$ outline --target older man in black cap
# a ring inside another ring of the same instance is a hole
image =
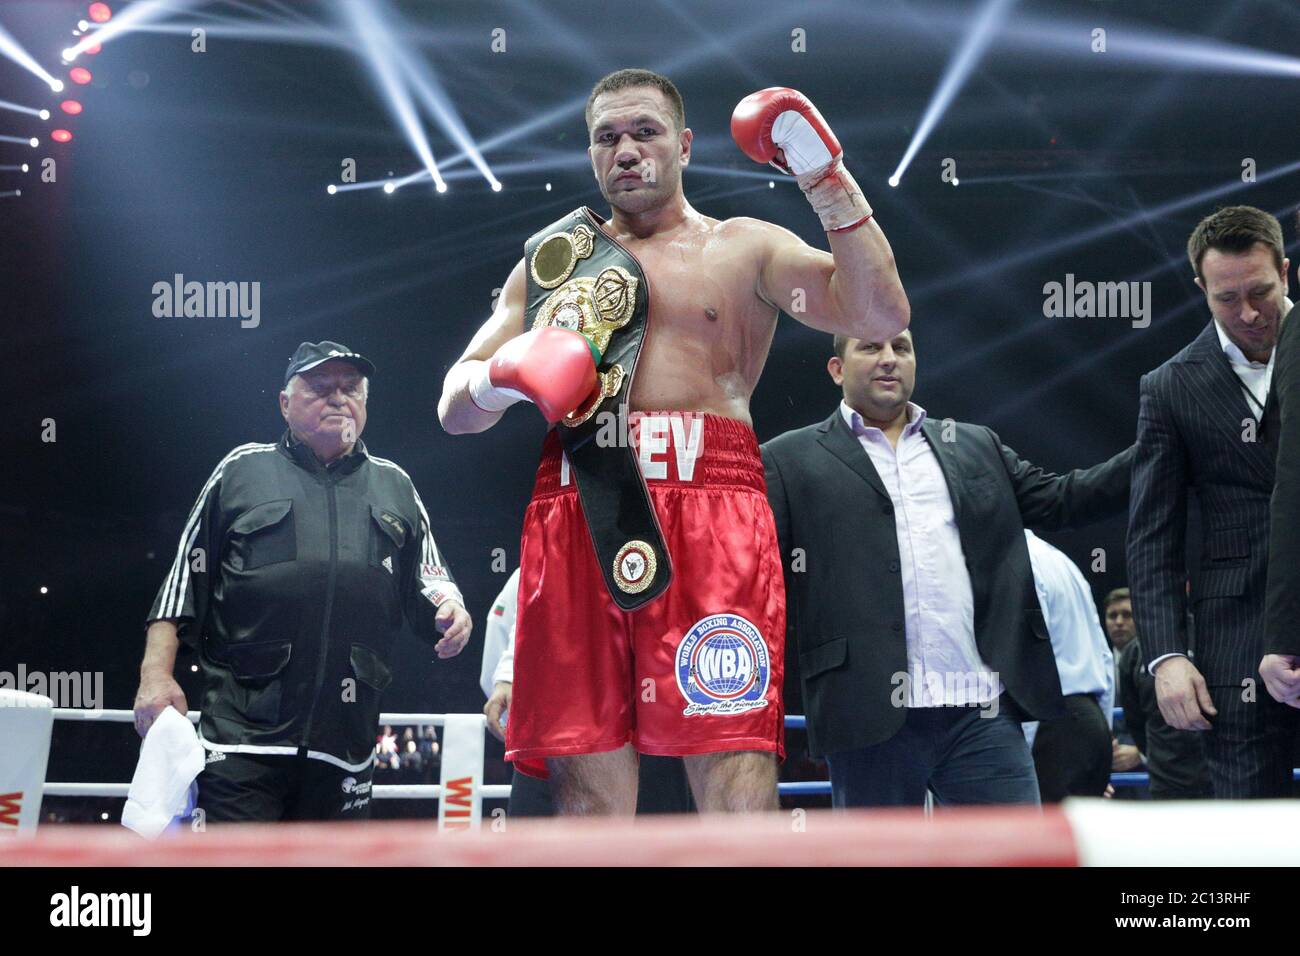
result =
[[[380,695],[390,681],[393,649],[405,619],[418,635],[429,637],[442,659],[459,654],[472,627],[458,589],[435,545],[426,512],[407,473],[391,461],[370,455],[362,442],[372,362],[342,345],[329,341],[299,345],[289,365],[278,404],[288,427],[278,443],[240,445],[223,458],[202,489],[183,530],[173,562],[148,616],[147,644],[135,706],[136,728],[142,735],[169,704],[184,714],[188,704],[172,673],[181,640],[195,648],[205,680],[199,738],[208,752],[196,803],[209,820],[353,819],[369,815],[371,774]]]

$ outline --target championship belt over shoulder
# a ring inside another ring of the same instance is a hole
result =
[[[625,433],[629,399],[637,362],[647,331],[649,304],[647,281],[637,259],[598,228],[604,220],[584,206],[531,237],[526,243],[527,283],[526,328],[555,326],[583,333],[600,353],[598,368],[599,390],[587,406],[571,413],[556,426],[575,481],[595,552],[610,596],[625,611],[634,611],[658,597],[669,585],[673,568],[632,442]],[[607,435],[612,414],[619,440],[611,444],[596,439],[603,426]]]

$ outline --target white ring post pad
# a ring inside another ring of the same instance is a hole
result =
[[[0,689],[0,740],[5,741],[0,748],[0,834],[35,831],[39,818],[53,724],[53,701],[48,697],[10,689]]]

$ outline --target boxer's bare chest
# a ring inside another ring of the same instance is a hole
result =
[[[757,249],[723,224],[709,219],[707,225],[680,230],[669,236],[623,242],[641,264],[647,278],[651,303],[649,334],[640,359],[632,396],[633,408],[676,408],[702,410],[748,420],[748,401],[762,369],[775,327],[775,309],[757,297],[759,259]]]

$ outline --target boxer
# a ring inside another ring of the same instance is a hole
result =
[[[494,312],[447,375],[439,408],[440,423],[451,434],[482,432],[519,400],[531,401],[551,424],[523,530],[515,679],[506,755],[526,772],[550,776],[559,813],[630,815],[636,808],[638,753],[683,756],[697,804],[703,812],[776,809],[776,759],[782,751],[783,717],[780,694],[785,622],[781,563],[749,406],[782,310],[815,330],[887,341],[909,325],[909,306],[886,238],[843,160],[838,139],[810,101],[797,91],[775,87],[746,96],[732,116],[732,135],[745,154],[795,177],[827,232],[830,253],[811,247],[784,228],[754,218],[714,219],[695,210],[683,195],[682,172],[690,161],[692,140],[680,95],[669,79],[646,70],[620,70],[599,80],[587,100],[588,153],[598,187],[613,212],[608,222],[583,209],[569,217],[569,260],[554,275],[538,273],[540,232],[509,276]],[[613,570],[597,558],[599,535],[573,485],[574,445],[562,441],[602,399],[622,391],[632,442],[666,552],[658,562],[653,550],[619,551]],[[622,255],[623,279],[604,287],[609,299],[649,304],[633,374],[602,372],[614,347],[583,334],[558,306],[526,328],[543,294],[593,248],[597,254]],[[650,602],[631,611],[609,581],[630,592],[657,574],[671,583]]]

